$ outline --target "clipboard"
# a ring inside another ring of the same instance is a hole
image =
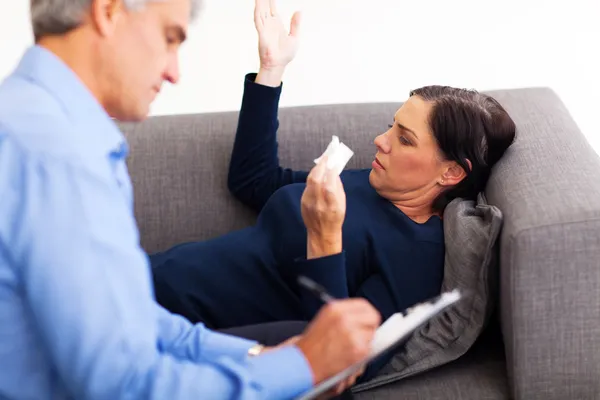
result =
[[[314,399],[333,388],[339,383],[351,376],[372,361],[407,338],[416,330],[450,306],[460,300],[464,296],[457,290],[452,290],[428,301],[418,304],[408,309],[404,312],[395,313],[384,322],[377,330],[372,343],[371,351],[367,359],[348,368],[334,376],[322,382],[295,399],[300,400],[309,400]]]

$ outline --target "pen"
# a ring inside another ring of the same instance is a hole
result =
[[[312,280],[304,276],[300,275],[297,279],[298,283],[304,288],[320,299],[323,303],[328,303],[337,300],[327,292],[324,287],[320,285]]]

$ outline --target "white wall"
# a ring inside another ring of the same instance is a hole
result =
[[[329,103],[385,101],[402,101],[410,89],[427,84],[443,84],[480,89],[549,86],[559,94],[594,148],[600,153],[600,122],[596,121],[600,102],[600,0],[549,1],[545,0],[432,0],[426,1],[386,0],[279,0],[279,9],[288,19],[299,6],[304,11],[303,38],[301,50],[285,77],[285,90],[282,99],[282,106]],[[244,73],[256,70],[258,62],[252,0],[205,0],[206,6],[201,18],[191,30],[189,42],[183,48],[181,59],[183,78],[179,86],[165,88],[151,110],[154,115],[229,110],[239,108]],[[32,39],[28,22],[28,0],[0,0],[0,77],[8,74]]]

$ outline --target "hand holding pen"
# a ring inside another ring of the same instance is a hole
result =
[[[311,363],[310,359],[314,359],[327,371],[337,371],[333,373],[329,372],[330,376],[364,360],[369,354],[374,335],[381,322],[380,314],[369,302],[363,299],[336,299],[332,296],[320,285],[308,278],[300,276],[297,281],[300,285],[325,303],[316,317],[296,344]],[[332,394],[338,394],[351,385],[364,370],[360,370],[337,387]],[[317,383],[320,372],[313,369]]]

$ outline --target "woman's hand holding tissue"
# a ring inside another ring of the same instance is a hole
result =
[[[301,212],[308,233],[307,254],[307,259],[322,257],[342,252],[342,226],[345,218],[346,206],[346,195],[339,175],[335,168],[328,168],[327,162],[328,156],[323,156],[308,175],[306,187],[301,200]]]
[[[280,85],[285,68],[289,62],[291,62],[295,56],[298,48],[298,38],[300,23],[300,13],[296,12],[292,18],[289,33],[284,24],[276,9],[276,0],[256,0],[254,19],[256,29],[258,33],[259,45],[260,69],[255,81],[256,83],[268,86],[276,87]]]

